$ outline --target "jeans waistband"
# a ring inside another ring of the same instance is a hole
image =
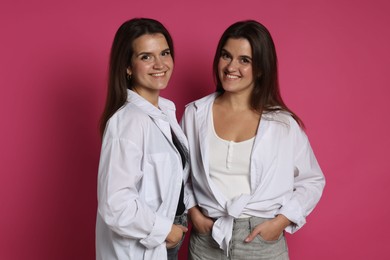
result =
[[[234,219],[233,225],[233,229],[238,228],[248,228],[250,229],[266,221],[270,220],[269,218],[253,217],[250,217],[246,218],[240,218]]]

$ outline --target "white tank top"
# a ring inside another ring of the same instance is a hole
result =
[[[209,142],[210,148],[209,169],[210,177],[225,197],[229,200],[242,194],[250,194],[251,191],[250,186],[250,161],[251,153],[255,137],[253,137],[247,140],[239,142],[229,141],[223,139],[217,136],[214,126],[212,115],[211,118],[211,124],[209,124],[212,129]]]

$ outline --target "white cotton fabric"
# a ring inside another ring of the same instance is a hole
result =
[[[188,164],[185,168],[184,173],[180,154],[172,142],[171,127],[182,144],[187,147],[187,141],[176,120],[175,107],[171,101],[160,97],[158,103],[160,110],[134,92],[129,90],[127,103],[110,118],[103,137],[98,176],[98,210],[96,228],[96,259],[110,260],[115,259],[167,259],[167,254],[165,240],[171,228],[176,213],[182,182],[186,180],[188,175]]]
[[[187,105],[181,124],[184,131],[189,141],[189,145],[191,161],[191,182],[186,183],[187,208],[198,205],[202,208],[204,215],[217,219],[213,226],[212,235],[215,240],[226,253],[232,234],[233,220],[243,214],[265,218],[273,218],[278,214],[282,214],[294,223],[286,228],[287,232],[293,233],[305,224],[307,215],[313,210],[320,198],[325,184],[325,179],[312,150],[306,135],[290,114],[283,112],[271,112],[263,114],[257,131],[251,156],[250,171],[250,177],[251,193],[238,196],[231,199],[227,199],[210,177],[209,167],[210,149],[208,140],[211,132],[208,126],[212,110],[212,106],[217,94],[215,93]]]
[[[209,126],[211,128],[211,132],[209,140],[210,154],[210,162],[209,171],[211,180],[217,185],[219,189],[228,200],[233,199],[233,198],[242,194],[250,194],[250,179],[249,181],[250,173],[250,157],[254,141],[254,137],[244,141],[238,142],[225,140],[219,137],[215,131],[212,115]]]

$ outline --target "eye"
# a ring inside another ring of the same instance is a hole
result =
[[[220,57],[225,60],[227,60],[231,59],[231,57],[228,53],[224,52],[222,52]]]
[[[171,55],[171,51],[169,50],[165,50],[167,51],[163,51],[161,55],[164,56],[170,56]]]
[[[150,60],[151,56],[150,58],[150,55],[147,55],[145,54],[140,57],[141,59],[142,60],[146,60],[144,61]]]
[[[252,61],[248,58],[244,57],[242,57],[240,61],[242,61],[240,62],[244,64],[248,64]]]

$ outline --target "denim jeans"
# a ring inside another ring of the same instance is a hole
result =
[[[177,260],[178,258],[178,253],[181,246],[183,242],[185,237],[185,233],[184,232],[181,241],[173,248],[167,249],[167,252],[168,260]],[[182,215],[178,216],[176,216],[174,220],[174,224],[176,224],[181,225],[186,227],[188,226],[187,221],[187,214],[183,213]]]
[[[213,260],[217,259],[224,260],[240,260],[244,259],[249,260],[287,260],[289,259],[286,241],[283,232],[277,240],[273,241],[265,241],[259,234],[251,243],[245,243],[244,240],[253,230],[259,224],[267,220],[267,219],[256,217],[249,217],[251,218],[236,219],[234,220],[232,237],[229,248],[229,256],[221,249],[218,244],[213,238],[210,233],[206,234],[199,234],[193,229],[190,236],[189,253],[189,260]]]

